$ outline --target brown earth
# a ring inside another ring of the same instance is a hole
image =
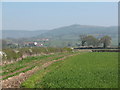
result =
[[[68,57],[75,55],[76,55],[78,54],[73,54],[73,55],[69,55],[64,57],[57,60],[49,61],[45,63],[40,67],[37,66],[31,70],[28,71],[24,73],[20,73],[19,75],[11,77],[5,80],[2,80],[2,88],[20,88],[21,83],[23,82],[29,77],[33,74],[38,70],[40,70],[47,67],[53,63],[58,61],[66,59]]]
[[[39,61],[35,61],[28,63],[24,64],[29,66],[26,66],[28,67],[22,68],[12,73],[10,73],[1,77],[0,79],[3,78],[5,78],[6,77],[14,74],[25,70],[31,68],[31,65],[29,64],[33,63],[33,65],[37,64],[39,64],[37,63],[42,64],[41,60]],[[49,57],[46,59],[50,59],[57,58],[55,57],[57,56],[53,57]],[[57,57],[59,57],[63,56],[65,55],[60,55],[58,56]],[[45,63],[45,62],[44,61],[44,63]],[[4,71],[3,70],[3,72],[4,72]]]

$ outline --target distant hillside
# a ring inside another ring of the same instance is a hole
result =
[[[109,35],[114,38],[117,36],[118,32],[117,27],[113,26],[114,27],[109,27],[95,26],[80,25],[74,24],[76,25],[72,25],[58,28],[51,30],[38,36],[38,37],[42,37],[55,38],[67,39],[78,38],[79,35],[82,34],[91,34],[99,37],[105,35]]]
[[[118,45],[118,31],[117,26],[106,27],[100,26],[94,26],[82,25],[74,24],[76,25],[72,25],[58,28],[51,30],[36,37],[39,38],[44,38],[42,37],[47,38],[51,38],[49,39],[53,40],[52,44],[57,45],[55,44],[61,45],[57,43],[62,42],[64,41],[65,44],[67,41],[70,42],[74,42],[72,43],[78,42],[79,36],[79,35],[84,34],[89,35],[93,35],[98,38],[99,38],[105,35],[108,35],[112,37],[112,45]],[[59,42],[58,41],[59,39]]]
[[[49,30],[40,30],[34,31],[20,30],[3,30],[2,33],[2,38],[17,38],[15,39],[21,38],[25,38],[34,37],[43,33],[47,32]]]
[[[75,24],[73,25],[67,26],[54,29],[50,30],[39,30],[35,31],[19,30],[3,30],[2,33],[3,38],[9,38],[7,37],[14,38],[21,38],[32,37],[45,38],[45,37],[49,38],[68,39],[73,39],[77,37],[81,34],[91,34],[97,36],[109,35],[114,38],[117,36],[118,32],[117,27],[114,26],[110,27],[95,26],[81,25]]]
[[[49,38],[50,40],[49,45],[52,46],[56,46],[54,47],[61,46],[59,47],[64,46],[65,46],[69,43],[73,43],[74,46],[78,41],[79,43],[78,39],[79,41],[79,35],[84,34],[89,35],[93,35],[98,38],[99,38],[105,35],[108,35],[112,37],[112,45],[118,45],[118,30],[117,26],[106,27],[100,26],[95,26],[83,25],[73,24],[75,25],[66,26],[58,28],[57,28],[50,30],[46,30],[30,31],[26,31],[18,30],[20,31],[16,30],[17,31],[13,30],[8,30],[3,31],[3,38],[8,38],[6,37],[15,38],[29,38],[29,42],[31,40],[35,41],[38,38]]]

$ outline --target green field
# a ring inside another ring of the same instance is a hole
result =
[[[65,60],[53,63],[53,64],[46,68],[38,71],[30,77],[24,82],[21,85],[22,89],[23,87],[28,88],[117,88],[118,84],[118,53],[102,52],[91,52],[87,53],[83,53],[75,56],[69,57],[66,59]]]
[[[32,69],[36,67],[40,67],[45,63],[50,61],[57,60],[66,56],[69,55],[74,54],[72,52],[68,52],[66,53],[59,53],[44,55],[38,56],[28,57],[24,59],[14,63],[3,66],[2,67],[2,73],[0,73],[1,76],[2,74],[2,78],[3,80],[13,76],[15,76],[23,72],[25,72]]]

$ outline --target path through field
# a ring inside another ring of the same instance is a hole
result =
[[[22,61],[17,62],[13,64],[7,65],[3,67],[3,81],[2,87],[5,88],[117,88],[118,82],[118,65],[118,53],[114,52],[115,53],[107,52],[73,52],[75,53],[72,52],[68,53],[62,53],[51,55],[47,55],[29,58],[27,58]]]
[[[24,67],[14,72],[10,73],[6,74],[8,75],[3,75],[3,78],[7,77],[11,75],[13,75],[19,72],[20,72],[22,73],[20,73],[17,75],[9,77],[9,78],[2,81],[2,87],[5,88],[19,88],[21,83],[24,81],[38,70],[40,70],[47,67],[53,63],[58,61],[63,60],[68,57],[75,55],[77,54],[64,54],[62,55],[58,55],[51,57],[53,56],[46,58],[44,59],[39,61],[32,61],[32,66],[33,65],[35,65],[35,67],[30,70],[29,70],[25,72],[21,72],[22,71],[23,71],[32,67],[31,65],[30,67],[31,63],[31,62],[30,62],[26,64],[27,66],[28,67]],[[45,60],[46,59],[46,63]],[[48,58],[48,62],[47,60]]]

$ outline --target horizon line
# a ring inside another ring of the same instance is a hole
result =
[[[75,25],[84,26],[97,27],[118,27],[118,25],[105,25],[107,26],[101,25],[87,25],[83,24],[85,25],[81,24],[69,24],[71,25],[60,26],[55,28],[49,29],[35,29],[31,30],[25,29],[16,29],[18,30],[14,29],[11,29],[15,31],[16,30],[16,31],[19,30],[29,31],[33,31],[46,30],[51,30],[64,27],[73,26]],[[7,30],[12,30],[10,29],[6,29],[7,32]],[[2,31],[5,30],[5,29],[0,30]]]

